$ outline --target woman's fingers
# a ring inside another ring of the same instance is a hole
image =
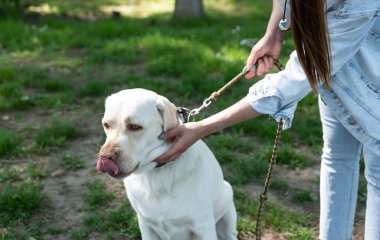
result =
[[[265,67],[264,72],[266,73],[270,71],[271,67],[270,61],[269,59],[271,58],[266,56],[264,57],[263,58],[265,65]]]
[[[176,140],[172,146],[164,153],[154,160],[155,162],[162,163],[169,162],[174,160],[180,156],[184,151],[186,151],[189,146],[188,144],[189,144],[183,137],[179,136],[177,136]]]
[[[166,152],[162,154],[154,160],[155,162],[160,163],[164,163],[169,162],[174,160],[178,157],[179,157],[182,152],[178,152],[178,148],[175,143],[173,146],[169,148]]]
[[[165,162],[170,162],[175,160],[183,153],[178,153],[173,155]]]
[[[160,139],[167,142],[173,142],[173,145],[164,153],[154,160],[155,162],[162,163],[172,161],[179,157],[179,155],[183,153],[187,148],[186,145],[187,147],[186,141],[183,136],[185,130],[186,130],[183,125],[167,131],[163,133],[163,135]]]
[[[180,127],[179,127],[169,130],[166,131],[159,135],[158,139],[161,140],[168,142],[173,142],[180,133]]]
[[[257,66],[256,64],[258,59],[262,54],[254,48],[253,48],[247,60],[246,67],[247,67],[249,71],[245,76],[248,80],[256,75]]]
[[[274,58],[273,57],[269,57],[270,69],[272,69],[274,65]]]
[[[256,63],[259,57],[260,55],[261,57],[261,53],[257,51],[254,49],[252,49],[251,53],[247,60],[246,66],[251,70],[252,68]]]
[[[258,65],[256,74],[258,75],[256,76],[262,76],[265,72],[265,67],[266,69],[265,63],[262,58],[260,58],[257,63]]]
[[[247,78],[251,78],[257,75],[258,76],[262,76],[266,73],[267,73],[273,68],[274,64],[274,60],[272,57],[268,56],[264,56],[264,57],[258,59],[257,61],[257,65],[253,65],[253,67],[251,67],[249,72],[244,76]],[[248,64],[246,67],[250,67]]]
[[[256,74],[256,68],[257,68],[255,64],[254,66],[250,68],[249,72],[244,76],[248,79],[249,79],[255,76]]]
[[[167,131],[161,135],[160,135],[159,139],[169,142],[173,142],[172,146],[164,153],[158,157],[154,161],[159,163],[163,163],[175,160],[177,158],[184,152],[193,144],[203,136],[200,125],[196,122],[191,122],[193,123],[188,123]]]

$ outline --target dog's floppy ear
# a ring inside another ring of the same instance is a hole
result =
[[[163,120],[163,130],[166,131],[175,127],[179,125],[179,121],[177,115],[177,109],[174,104],[169,101],[168,99],[162,96],[158,96],[157,99],[157,107],[162,116]]]

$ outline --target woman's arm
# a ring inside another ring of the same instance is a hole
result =
[[[167,152],[158,157],[155,161],[159,163],[169,162],[174,160],[189,147],[198,140],[210,134],[232,125],[249,119],[254,118],[261,114],[254,110],[247,99],[243,97],[243,99],[226,109],[210,117],[198,122],[187,123],[174,129],[165,132],[162,140],[169,141],[176,141]]]
[[[268,23],[267,28],[265,35],[274,37],[278,40],[281,41],[285,38],[286,32],[287,31],[282,31],[279,27],[279,23],[283,18],[283,14],[284,14],[283,10],[280,5],[278,1],[279,0],[273,0],[272,11],[270,19]]]
[[[158,157],[155,161],[162,163],[174,160],[191,145],[201,138],[219,130],[242,121],[257,117],[262,114],[270,114],[277,122],[284,119],[284,130],[290,127],[298,101],[307,95],[312,89],[299,63],[296,52],[293,52],[284,70],[275,74],[269,74],[262,80],[258,82],[250,88],[249,94],[244,98],[235,104],[219,113],[201,121],[197,122],[188,123],[168,131],[164,133],[163,140],[168,141],[175,141],[172,147],[165,153]]]
[[[258,41],[252,49],[246,63],[247,69],[252,69],[246,74],[246,78],[251,78],[255,76],[261,76],[265,73],[270,71],[274,64],[274,59],[278,59],[282,46],[283,41],[286,35],[286,32],[280,30],[278,25],[283,16],[283,11],[280,6],[277,0],[273,0],[273,4],[271,16],[268,23],[266,32],[264,36]],[[258,66],[256,70],[251,68],[257,63]]]
[[[254,118],[260,115],[250,104],[245,97],[238,102],[226,109],[212,116],[201,121],[200,122],[202,125],[205,136],[220,130],[224,128],[246,120]]]

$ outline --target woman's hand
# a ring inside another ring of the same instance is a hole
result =
[[[269,36],[265,36],[261,39],[258,42],[252,49],[247,61],[246,67],[251,70],[244,76],[247,78],[251,78],[255,76],[261,76],[270,71],[274,64],[274,59],[277,59],[281,51],[283,38],[282,33],[276,33]],[[254,66],[257,64],[256,69]]]
[[[176,159],[184,152],[193,144],[200,139],[205,136],[204,130],[199,122],[190,122],[183,125],[181,125],[173,129],[167,131],[162,134],[164,134],[162,140],[169,142],[174,142],[171,148],[154,160],[155,162],[164,163],[172,161]]]
[[[274,59],[278,59],[282,46],[282,42],[286,35],[286,31],[281,31],[278,26],[279,22],[283,17],[283,11],[280,6],[278,0],[273,0],[273,6],[271,16],[268,23],[266,32],[263,38],[253,47],[249,56],[247,60],[246,68],[251,70],[246,74],[246,78],[251,78],[256,75],[261,76],[267,72],[273,67],[274,63]],[[253,67],[257,64],[257,68]]]

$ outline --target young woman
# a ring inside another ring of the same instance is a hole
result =
[[[266,75],[263,79],[251,87],[247,96],[232,106],[202,121],[188,123],[164,133],[164,141],[175,140],[174,146],[155,160],[160,163],[174,160],[192,144],[203,137],[233,124],[256,117],[261,114],[270,114],[277,121],[284,120],[284,130],[290,127],[298,101],[313,90],[319,94],[319,102],[324,144],[321,164],[320,183],[321,206],[320,213],[320,239],[346,240],[352,238],[353,227],[357,196],[360,155],[363,149],[365,164],[365,175],[368,185],[365,231],[365,240],[380,240],[380,62],[380,0],[289,0],[287,9],[284,0],[280,1],[274,0],[272,12],[265,35],[253,48],[245,66],[252,70],[245,77],[261,76],[272,68],[273,62],[279,55],[285,34],[278,26],[284,15],[290,20],[281,28],[291,27],[296,49],[291,55],[285,69],[279,73]],[[253,67],[257,62],[258,68]],[[287,10],[285,15],[283,9]]]

